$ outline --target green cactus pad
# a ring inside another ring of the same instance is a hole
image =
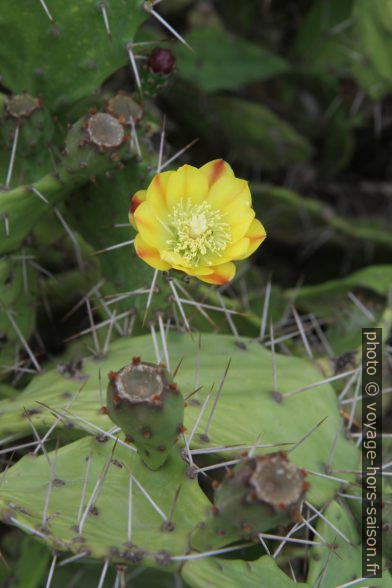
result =
[[[323,417],[328,417],[313,433],[290,454],[290,460],[309,471],[309,500],[320,505],[333,496],[339,486],[338,482],[311,474],[311,470],[323,474],[327,461],[333,469],[349,470],[356,469],[359,456],[357,448],[340,434],[340,420],[335,392],[328,384],[295,394],[278,403],[272,392],[272,373],[271,354],[255,342],[242,350],[230,336],[203,335],[201,342],[200,369],[199,380],[202,387],[198,394],[198,404],[187,401],[184,424],[189,435],[200,412],[201,404],[213,385],[218,389],[230,357],[231,365],[208,432],[209,442],[203,436],[209,416],[213,398],[209,403],[192,439],[191,448],[205,448],[241,444],[251,445],[255,443],[272,444],[297,443],[315,427]],[[139,355],[146,361],[155,361],[150,335],[127,339],[119,339],[112,344],[106,358],[100,361],[89,359],[84,360],[82,371],[86,380],[82,382],[62,375],[55,369],[34,378],[25,391],[13,402],[1,401],[0,406],[0,435],[22,436],[30,432],[30,425],[24,416],[24,409],[33,411],[32,422],[43,432],[53,423],[53,415],[36,401],[41,402],[61,412],[83,383],[83,388],[71,406],[69,417],[76,427],[84,425],[76,417],[81,417],[105,430],[111,429],[111,420],[99,410],[105,401],[100,390],[99,372],[102,378],[109,372],[128,364],[132,356]],[[195,368],[198,343],[189,335],[171,334],[167,340],[172,369],[182,360],[176,379],[185,399],[194,391],[196,378]],[[305,359],[277,355],[278,384],[281,394],[323,380],[323,376]],[[215,456],[217,461],[238,457],[238,450],[218,452]],[[338,474],[341,478],[353,479],[349,474]],[[260,451],[265,453],[272,450],[267,448]],[[57,426],[62,427],[66,423],[60,422]],[[282,445],[280,449],[289,449]]]
[[[223,585],[227,588],[267,588],[305,588],[310,585],[303,583],[296,583],[288,577],[285,573],[281,571],[272,557],[265,556],[255,561],[227,560],[211,557],[187,562],[182,570],[182,577],[194,588],[221,588]]]
[[[178,568],[180,561],[170,561],[170,556],[184,555],[188,549],[188,535],[200,519],[208,503],[196,480],[186,477],[187,464],[177,455],[171,455],[163,469],[153,474],[140,460],[135,451],[109,440],[104,442],[88,437],[83,439],[48,454],[52,464],[52,473],[45,456],[25,455],[15,466],[11,468],[3,479],[0,503],[1,518],[17,526],[26,525],[39,533],[41,539],[54,549],[76,553],[87,552],[91,558],[109,558],[114,561],[120,561],[170,569]],[[87,506],[100,475],[106,467],[107,473],[96,499],[90,503],[89,515],[85,516]],[[132,514],[131,533],[128,526],[130,474],[132,478]],[[79,512],[86,472],[90,468],[85,495]],[[53,485],[45,517],[45,506],[49,482]],[[156,508],[151,504],[145,493],[154,501]]]
[[[349,509],[333,500],[323,514],[335,527],[333,528],[320,518],[316,526],[318,532],[329,545],[334,546],[331,554],[326,546],[315,546],[311,548],[309,572],[307,580],[310,586],[317,586],[321,576],[322,580],[322,588],[333,588],[345,584],[361,577],[360,572],[362,565],[362,548],[359,534]],[[388,570],[384,570],[382,579],[371,579],[371,587],[392,588],[392,577]],[[363,588],[369,587],[369,579],[354,585]],[[349,542],[336,532],[336,528],[343,533]]]
[[[14,257],[0,259],[0,380],[2,374],[6,374],[12,367],[19,351],[24,346],[21,337],[28,340],[35,326],[36,297],[37,293],[37,272],[29,263],[30,250],[26,249]]]
[[[225,543],[229,543],[241,537],[245,539],[254,537],[258,533],[264,532],[275,528],[279,525],[292,523],[299,512],[299,505],[309,485],[305,480],[306,473],[288,460],[286,454],[281,452],[260,456],[242,461],[231,470],[227,471],[225,476],[215,492],[213,507],[209,510],[207,518],[194,533],[191,540],[192,546],[197,549],[208,550]]]
[[[129,440],[133,442],[140,453],[142,459],[147,466],[154,470],[160,468],[166,460],[178,436],[182,430],[184,413],[184,400],[177,386],[167,371],[163,366],[139,361],[141,358],[135,357],[132,362],[118,371],[109,373],[109,381],[107,389],[107,401],[108,415],[123,431]]]
[[[146,13],[142,10],[143,0],[107,0],[103,4],[94,0],[75,1],[50,0],[47,4],[54,22],[49,19],[40,2],[33,3],[29,0],[19,0],[17,12],[9,2],[1,1],[0,32],[2,40],[0,51],[1,73],[4,85],[14,92],[28,91],[33,94],[41,94],[48,103],[55,107],[66,104],[93,93],[110,74],[121,66],[126,64],[128,59],[126,44],[132,41],[136,31],[146,17]],[[107,34],[100,5],[105,5],[111,33],[111,39]]]

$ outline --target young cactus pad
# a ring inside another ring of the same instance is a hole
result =
[[[288,460],[287,456],[283,451],[271,454],[245,459],[226,473],[225,477],[215,492],[214,505],[210,511],[206,522],[202,524],[192,539],[192,544],[195,548],[210,549],[218,545],[227,543],[235,540],[239,537],[248,538],[260,532],[275,528],[279,525],[292,522],[298,514],[298,507],[309,485],[305,480],[306,472]]]
[[[135,444],[145,464],[152,469],[157,469],[163,465],[167,458],[170,451],[183,427],[184,405],[183,398],[168,372],[163,366],[145,362],[141,362],[136,356],[131,363],[116,372],[109,372],[109,381],[107,389],[107,409],[110,417],[123,431],[128,439]]]

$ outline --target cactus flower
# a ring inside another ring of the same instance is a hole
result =
[[[199,169],[186,164],[175,171],[167,171],[156,174],[147,189],[136,192],[131,199],[129,218],[131,223],[138,232],[135,241],[135,248],[138,256],[155,269],[162,270],[176,269],[208,283],[220,285],[227,283],[234,277],[236,269],[234,261],[247,258],[256,250],[266,237],[266,232],[260,221],[255,218],[248,182],[235,177],[232,168],[223,160],[215,160],[206,164]]]

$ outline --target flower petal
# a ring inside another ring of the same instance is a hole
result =
[[[236,201],[233,204],[225,208],[221,219],[229,224],[231,235],[231,243],[235,243],[241,239],[246,235],[255,216],[254,210],[250,206],[244,205],[239,205]]]
[[[223,176],[214,183],[211,188],[208,195],[207,200],[214,209],[221,210],[235,202],[239,204],[243,203],[249,206],[251,205],[251,195],[247,181],[226,175]]]
[[[180,253],[166,249],[164,249],[160,251],[161,257],[162,259],[174,267],[175,265],[179,265],[185,268],[187,268],[191,266],[188,264]],[[185,269],[182,271],[186,271]]]
[[[229,262],[218,266],[213,267],[213,273],[205,276],[198,276],[200,280],[211,284],[222,285],[227,283],[232,280],[236,272],[236,268],[234,263]]]
[[[236,242],[230,245],[223,251],[221,255],[214,253],[206,254],[202,259],[202,263],[211,266],[221,265],[230,261],[235,260],[243,259],[246,255],[249,248],[250,242],[249,238],[245,237]]]
[[[134,213],[136,209],[146,198],[146,190],[139,190],[131,197],[130,204],[129,214],[128,217],[130,222],[132,226],[136,229],[136,225],[134,221]]]
[[[212,161],[211,161],[201,167],[200,170],[207,178],[209,186],[210,187],[220,178],[225,175],[233,177],[234,173],[230,165],[222,159],[217,159]]]
[[[170,269],[170,265],[165,262],[161,260],[160,255],[158,250],[152,247],[145,242],[139,234],[135,237],[134,245],[135,249],[138,256],[149,265],[156,269],[161,270],[165,270]]]
[[[184,165],[171,175],[168,181],[166,192],[166,196],[168,208],[171,209],[181,201],[181,199],[185,200],[189,198],[192,203],[199,203],[206,199],[208,191],[208,183],[207,178],[201,171],[194,167],[189,165]]]
[[[250,256],[260,245],[265,239],[267,235],[264,227],[258,219],[254,219],[251,224],[246,235],[249,240],[249,245],[248,249],[246,253],[243,257],[237,259],[244,259]]]
[[[167,189],[168,183],[171,177],[176,172],[170,171],[165,172],[157,173],[152,180],[150,184],[147,189],[146,200],[151,203],[159,214],[163,216],[167,215]]]
[[[190,268],[191,267],[186,267],[181,265],[173,264],[173,268],[184,272],[189,275],[194,276],[198,276],[211,274],[215,271],[213,267],[201,266]]]
[[[138,230],[142,237],[150,246],[161,250],[166,248],[168,239],[172,236],[170,231],[164,221],[159,215],[154,207],[146,200],[139,205],[135,211],[134,216],[134,221]]]

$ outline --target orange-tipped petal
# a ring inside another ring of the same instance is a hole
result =
[[[167,263],[161,260],[160,255],[158,250],[152,247],[145,242],[139,234],[135,237],[134,245],[135,249],[138,256],[149,265],[156,269],[161,270],[168,270],[171,266]]]
[[[248,249],[246,253],[243,257],[237,259],[243,259],[249,257],[260,245],[265,239],[267,235],[264,227],[258,219],[254,219],[251,224],[246,235],[249,240],[249,245]]]
[[[211,188],[208,194],[207,200],[215,210],[223,210],[228,206],[232,205],[233,203],[251,205],[251,195],[247,181],[226,175],[215,182]]]
[[[151,203],[154,207],[154,208],[160,215],[165,216],[167,213],[167,189],[168,183],[171,177],[175,172],[171,171],[164,172],[160,172],[155,175],[147,189],[146,193],[146,197],[147,201]]]
[[[200,280],[211,284],[220,285],[224,285],[232,280],[236,272],[236,268],[234,263],[230,262],[211,268],[213,271],[211,274],[203,276],[202,275],[198,276]]]
[[[200,203],[206,198],[208,191],[208,182],[206,176],[198,169],[189,165],[184,165],[171,175],[168,182],[166,196],[169,209],[175,207],[181,200],[185,201],[189,199],[194,204]]]
[[[146,190],[139,190],[131,197],[130,202],[129,216],[129,220],[132,226],[136,229],[136,225],[134,219],[134,214],[137,208],[146,198]]]
[[[134,215],[134,221],[139,232],[144,240],[152,247],[161,250],[167,247],[167,242],[171,237],[171,233],[164,220],[159,215],[153,206],[146,200],[136,208]]]
[[[208,184],[210,188],[218,179],[225,175],[233,177],[234,173],[230,165],[222,159],[217,159],[212,161],[211,161],[201,167],[200,170],[207,178]]]

